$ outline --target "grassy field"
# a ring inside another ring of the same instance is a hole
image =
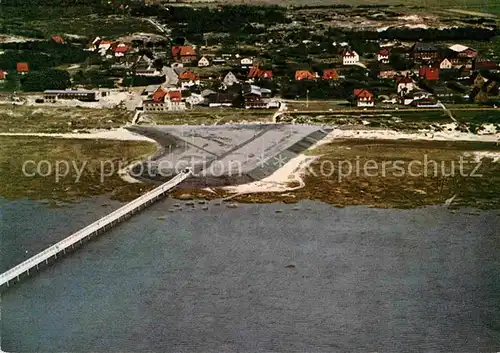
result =
[[[371,127],[384,128],[403,131],[415,131],[432,128],[439,130],[438,124],[448,124],[454,122],[443,110],[406,110],[402,109],[397,111],[393,110],[384,112],[382,111],[370,110],[364,111],[354,110],[328,114],[304,114],[284,115],[280,118],[280,122],[289,123],[300,123],[328,125],[363,125]],[[497,126],[497,131],[500,132],[500,110],[461,110],[452,110],[452,114],[456,120],[460,123],[458,127],[460,131],[467,132],[468,130],[475,131],[483,124],[493,124]]]
[[[271,122],[275,110],[258,110],[230,109],[224,108],[220,109],[214,108],[197,108],[199,109],[182,112],[148,113],[147,112],[146,117],[152,120],[154,124],[179,125],[203,125],[221,124],[233,122],[243,123],[244,122]]]
[[[127,201],[131,200],[153,187],[145,184],[134,184],[128,183],[120,178],[118,170],[134,161],[143,159],[152,154],[156,151],[156,145],[144,142],[52,139],[31,137],[0,137],[0,196],[9,199],[18,199],[26,197],[37,200],[60,201],[69,202],[80,198],[107,194],[116,200]],[[23,166],[27,160],[35,162],[24,165],[26,172],[36,176],[26,176],[23,171]],[[36,167],[39,163],[41,175],[50,174],[45,177],[38,175]],[[111,176],[101,173],[101,169],[109,174],[114,171]],[[83,171],[79,180],[77,170]],[[70,166],[68,170],[64,162],[68,162]],[[59,170],[59,177],[55,174]]]
[[[13,106],[0,106],[0,132],[21,133],[32,133],[36,132],[53,133],[58,133],[71,132],[75,130],[81,132],[92,129],[107,129],[116,128],[124,125],[132,120],[132,113],[123,110],[109,109],[64,108],[53,108],[47,107],[39,108],[35,107]]]
[[[430,205],[443,205],[449,199],[455,196],[452,207],[468,206],[483,209],[500,209],[500,163],[492,163],[492,159],[484,158],[479,166],[470,156],[477,151],[494,151],[500,154],[500,147],[493,144],[448,142],[339,140],[334,143],[321,146],[309,154],[321,156],[312,166],[304,178],[306,186],[298,191],[283,193],[262,193],[239,196],[231,200],[248,203],[273,202],[294,203],[303,199],[317,200],[341,207],[352,205],[363,205],[386,208],[412,208]],[[210,193],[192,194],[199,197],[214,198]],[[464,158],[463,167],[460,167],[460,157]],[[218,197],[229,195],[219,191]],[[473,173],[477,165],[479,169]],[[176,191],[179,195],[183,191]]]
[[[92,10],[85,7],[80,8],[76,6],[63,9],[47,8],[42,8],[38,13],[38,17],[34,14],[27,14],[24,7],[20,9],[6,8],[0,16],[0,28],[3,28],[2,33],[7,34],[17,34],[29,36],[29,32],[38,32],[46,38],[55,35],[62,35],[67,34],[85,37],[91,37],[100,36],[106,38],[111,38],[139,32],[154,33],[158,33],[157,28],[147,21],[139,18],[135,18],[122,14],[107,16],[92,13]]]

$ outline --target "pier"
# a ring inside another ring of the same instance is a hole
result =
[[[85,240],[104,232],[136,213],[152,204],[164,196],[170,190],[191,176],[193,171],[186,169],[168,181],[163,184],[139,197],[93,223],[71,235],[59,242],[49,247],[0,275],[0,288],[10,286],[11,282],[18,281],[24,274],[29,275],[33,270],[38,270],[40,266],[47,264],[52,260],[57,259],[62,253],[65,254],[69,249],[73,249],[76,245],[80,244]]]

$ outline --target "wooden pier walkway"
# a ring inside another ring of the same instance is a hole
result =
[[[163,197],[166,193],[192,175],[192,170],[186,169],[167,182],[150,191],[86,227],[76,232],[59,242],[51,246],[0,275],[0,287],[8,286],[15,280],[19,281],[20,277],[25,274],[29,275],[31,271],[38,268],[43,264],[48,264],[49,260],[56,259],[62,253],[66,253],[68,248],[72,248],[78,243],[82,244],[82,241],[103,232],[119,223]]]

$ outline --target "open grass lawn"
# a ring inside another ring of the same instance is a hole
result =
[[[21,133],[32,133],[36,132],[53,133],[58,133],[71,132],[75,130],[82,131],[93,129],[104,129],[117,128],[124,125],[132,120],[132,113],[127,111],[114,109],[96,109],[74,108],[31,107],[17,106],[0,106],[0,132]]]
[[[134,161],[145,159],[156,151],[156,144],[141,142],[96,140],[75,140],[28,137],[0,137],[0,197],[10,199],[29,198],[37,200],[62,201],[71,201],[82,197],[86,197],[110,194],[113,199],[124,201],[130,201],[153,187],[151,185],[128,183],[120,178],[118,170],[128,165]],[[23,164],[28,175],[36,173],[36,165],[43,160],[39,170],[45,177],[39,175],[31,176],[24,175]],[[83,171],[79,180],[77,170]],[[55,174],[59,170],[59,179]],[[25,161],[34,161],[29,163],[25,165]]]

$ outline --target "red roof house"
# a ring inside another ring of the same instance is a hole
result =
[[[439,68],[425,67],[421,67],[419,70],[419,76],[424,79],[430,81],[435,81],[439,80]]]
[[[374,105],[374,98],[372,93],[364,89],[355,89],[354,92],[354,96],[356,99],[358,108],[359,107],[370,107]]]
[[[167,94],[172,102],[181,102],[182,100],[182,95],[181,91],[169,91]]]
[[[323,72],[322,79],[327,80],[338,80],[339,78],[339,76],[336,70],[334,69],[325,69]]]
[[[497,70],[498,68],[499,67],[497,62],[488,60],[477,60],[474,62],[473,69],[476,70],[484,70],[482,69],[491,70]]]
[[[192,46],[172,46],[171,50],[172,56],[175,59],[184,63],[187,63],[193,61],[197,58],[196,52]]]
[[[18,73],[22,73],[22,74],[30,72],[29,71],[29,66],[27,62],[19,62],[21,63],[17,63],[16,68]]]
[[[313,80],[316,78],[314,74],[311,71],[307,70],[297,70],[295,74],[295,80]]]
[[[59,44],[63,44],[65,43],[64,39],[60,36],[52,36],[51,38],[54,42]]]
[[[0,69],[0,81],[2,81],[6,79],[7,73],[6,71]]]
[[[259,78],[272,79],[273,75],[272,71],[270,70],[264,70],[257,66],[253,66],[250,70],[248,76],[248,78]]]
[[[199,80],[199,76],[189,70],[183,72],[178,76],[180,80],[193,81]]]
[[[388,63],[389,61],[390,50],[386,48],[382,48],[377,54],[377,60],[380,62]]]
[[[160,87],[153,93],[152,98],[152,100],[155,102],[163,102],[165,97],[167,93],[162,87]]]
[[[130,51],[131,48],[129,44],[116,42],[111,45],[111,50],[114,52],[115,56],[123,56]]]

